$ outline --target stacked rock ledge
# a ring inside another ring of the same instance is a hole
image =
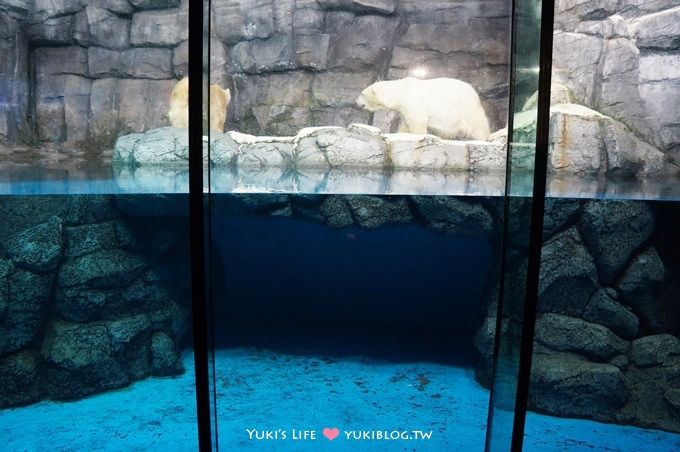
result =
[[[401,133],[389,134],[382,133],[378,128],[361,124],[353,124],[348,127],[311,127],[301,129],[295,136],[271,137],[259,137],[237,132],[211,133],[209,141],[211,164],[216,167],[310,169],[327,170],[331,169],[414,170],[452,172],[458,171],[505,170],[505,145],[499,141],[491,142],[444,140],[432,135],[417,135]],[[145,132],[121,136],[116,143],[113,156],[114,165],[136,167],[178,163],[185,164],[188,160],[188,130],[172,127],[162,127]],[[204,158],[207,162],[207,148],[204,146]]]

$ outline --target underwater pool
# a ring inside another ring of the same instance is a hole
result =
[[[212,193],[280,193],[303,194],[443,195],[458,196],[502,196],[506,193],[505,171],[474,172],[398,171],[390,172],[336,169],[325,171],[309,169],[292,171],[279,168],[251,169],[216,167],[208,170],[207,166],[204,173],[204,191]],[[189,193],[189,178],[187,165],[176,167],[170,165],[133,168],[126,166],[112,168],[110,162],[103,161],[75,169],[63,161],[47,165],[27,164],[3,167],[0,176],[0,195],[21,194],[98,194]],[[642,200],[680,200],[680,179],[674,176],[651,176],[647,178],[624,177],[615,178],[593,175],[560,173],[548,175],[546,196],[556,198],[629,199]],[[532,196],[533,173],[515,170],[509,195],[521,197]]]
[[[480,440],[484,435],[488,393],[475,382],[470,370],[433,363],[419,362],[400,364],[350,359],[329,362],[321,356],[284,355],[264,349],[238,348],[216,352],[216,364],[220,376],[234,368],[240,368],[231,384],[218,375],[218,393],[233,392],[233,405],[220,405],[218,415],[222,422],[221,443],[227,450],[274,450],[288,451],[311,450],[410,450],[438,452],[445,450],[484,450]],[[193,355],[185,351],[183,359],[187,372],[178,377],[152,378],[137,382],[127,388],[97,395],[75,402],[42,402],[26,407],[0,410],[0,447],[5,451],[189,451],[197,448],[194,403]],[[599,451],[636,452],[674,452],[680,448],[680,437],[676,434],[574,419],[558,418],[529,413],[524,450],[576,452]],[[373,412],[373,400],[362,391],[388,393],[381,401],[385,406],[385,414],[375,423],[388,429],[414,429],[433,434],[429,440],[348,440],[344,433],[331,443],[318,434],[317,439],[305,444],[290,438],[266,442],[249,439],[248,430],[254,428],[317,429],[332,425],[348,431],[365,428],[351,420]],[[310,396],[316,391],[325,391],[330,379],[340,392],[346,390],[357,398],[351,404],[349,398],[322,400]],[[292,395],[285,400],[280,400],[280,380],[266,378],[274,362],[282,375],[297,381],[285,390]],[[250,397],[253,391],[277,396],[269,399],[267,419],[259,418],[262,406],[249,406],[258,400]],[[413,413],[407,417],[392,417],[397,404],[407,404]],[[414,375],[425,374],[432,380],[425,389],[420,389]],[[427,395],[428,403],[415,407],[411,397]],[[325,374],[315,363],[324,363],[332,373]],[[447,402],[446,410],[436,404],[438,400]],[[253,408],[251,416],[235,417]],[[310,413],[300,409],[300,402],[304,402]],[[357,381],[363,384],[360,392]]]
[[[396,184],[393,174],[247,175],[231,172],[210,176],[219,188],[211,200],[212,266],[215,406],[220,450],[305,450],[402,451],[483,450],[490,392],[480,383],[477,335],[490,303],[488,289],[496,282],[503,185],[475,186],[491,179],[412,173]],[[26,406],[0,410],[0,450],[60,450],[194,450],[197,445],[192,352],[189,338],[186,284],[180,282],[188,273],[186,173],[164,172],[148,178],[124,172],[94,181],[59,172],[37,170],[3,174],[0,201],[5,222],[14,220],[16,231],[4,225],[2,235],[11,256],[2,260],[10,286],[26,277],[41,281],[41,306],[30,319],[36,331],[21,349],[22,362],[33,358],[36,390]],[[552,180],[550,237],[569,237],[567,230],[593,216],[603,205],[626,223],[629,212],[657,216],[656,227],[636,248],[654,246],[666,267],[665,299],[672,301],[678,273],[675,242],[667,233],[677,226],[677,186],[664,181],[613,181]],[[680,449],[680,435],[661,430],[528,413],[524,450],[575,451],[598,450],[668,452]],[[42,265],[18,244],[50,242],[49,228],[56,224],[62,232],[51,264]],[[160,331],[182,355],[161,369],[155,364],[165,356],[154,347]],[[338,436],[330,442],[323,434],[324,428],[338,428]],[[91,342],[95,331],[103,331],[108,343]],[[562,346],[540,337],[540,346],[553,350]],[[648,324],[627,341],[652,333]],[[563,292],[549,285],[545,298]],[[452,215],[460,209],[471,209],[464,217]],[[335,182],[349,188],[335,194]],[[565,314],[545,308],[550,317]],[[432,195],[443,187],[446,196]]]

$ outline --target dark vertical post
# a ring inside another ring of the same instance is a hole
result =
[[[194,349],[199,452],[209,452],[212,447],[211,433],[209,372],[205,272],[205,252],[202,137],[203,133],[202,108],[203,58],[204,0],[190,0],[188,13],[189,23],[188,37],[189,113],[188,131],[189,137],[189,213],[190,217],[192,318]]]
[[[536,316],[542,242],[549,139],[549,126],[553,36],[554,0],[543,0],[541,19],[537,122],[533,194],[527,276],[526,291],[516,397],[511,450],[515,452],[522,452],[529,389]]]

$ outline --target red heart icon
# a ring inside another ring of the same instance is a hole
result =
[[[331,441],[335,439],[339,434],[339,429],[337,428],[324,428],[322,434],[326,437]]]

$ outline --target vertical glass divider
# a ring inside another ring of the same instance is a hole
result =
[[[512,452],[522,452],[530,379],[536,316],[543,231],[549,139],[553,30],[554,10],[554,0],[542,0],[540,43],[536,141],[531,220],[525,301],[515,407],[511,448]]]
[[[208,350],[205,269],[205,250],[203,172],[203,123],[202,119],[203,101],[203,68],[204,0],[190,0],[188,7],[189,27],[188,31],[189,119],[188,123],[189,145],[189,199],[191,258],[192,325],[193,330],[199,451],[206,452],[212,449]]]

